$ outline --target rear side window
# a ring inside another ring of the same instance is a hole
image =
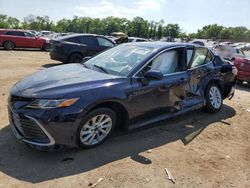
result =
[[[24,33],[25,32],[15,31],[9,31],[5,33],[5,35],[16,36],[25,36]]]
[[[67,39],[64,41],[75,43],[79,43],[79,37],[72,37]]]
[[[192,68],[200,66],[210,62],[210,60],[211,62],[213,57],[212,55],[207,48],[196,48],[194,53],[194,57],[191,63],[190,68]]]
[[[114,47],[114,44],[108,40],[104,38],[100,37],[97,37],[97,39],[99,46],[108,47]]]
[[[97,45],[96,42],[96,38],[91,36],[81,36],[80,39],[80,43],[83,44],[90,46],[96,46]]]
[[[27,37],[35,37],[33,34],[25,32],[24,35]]]

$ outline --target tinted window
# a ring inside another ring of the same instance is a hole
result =
[[[113,43],[106,39],[101,37],[97,37],[98,42],[100,46],[108,47],[112,47],[115,45]]]
[[[5,33],[5,35],[18,36],[24,36],[24,33],[19,31],[9,31]]]
[[[191,63],[191,68],[195,67],[200,66],[209,62],[212,60],[212,56],[210,52],[209,52],[207,48],[196,48],[194,54],[195,52],[194,57]]]
[[[79,43],[79,37],[72,37],[65,40],[66,41],[68,42]]]
[[[27,37],[35,37],[33,34],[25,32],[24,35]]]
[[[90,36],[81,36],[80,39],[80,43],[90,46],[96,46],[96,39],[94,37]]]

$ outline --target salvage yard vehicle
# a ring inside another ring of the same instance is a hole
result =
[[[128,37],[128,42],[145,42],[150,41],[148,39],[136,37]]]
[[[15,48],[38,48],[42,50],[48,51],[50,48],[50,43],[49,39],[41,37],[39,37],[28,31],[22,30],[4,29],[0,29],[0,46],[4,47],[4,49],[8,50],[12,50]]]
[[[237,79],[239,83],[243,83],[245,81],[249,83],[250,83],[250,57],[246,57],[246,56],[244,57],[234,57],[232,60],[232,61],[238,70]]]
[[[214,52],[215,50],[215,53],[219,55],[223,58],[227,60],[228,60],[232,61],[231,60],[236,57],[243,58],[245,57],[245,53],[240,49],[229,46],[222,45],[218,45],[220,46],[215,47]]]
[[[8,105],[11,127],[17,138],[35,148],[49,150],[61,146],[89,148],[103,143],[110,135],[115,128],[120,127],[131,129],[137,128],[172,117],[180,115],[186,112],[202,108],[211,113],[219,112],[222,107],[223,99],[232,96],[234,91],[233,87],[235,83],[235,67],[231,64],[225,64],[222,59],[207,48],[188,44],[157,42],[139,42],[122,44],[108,50],[82,63],[62,65],[42,70],[27,77],[15,84],[11,90]]]
[[[109,39],[102,36],[91,34],[74,34],[72,35],[66,36],[51,40],[51,48],[50,55],[51,59],[63,62],[64,63],[80,63],[84,57],[87,57],[96,55],[96,54],[113,47],[115,46],[115,43]]]

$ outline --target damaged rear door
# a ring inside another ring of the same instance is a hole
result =
[[[187,63],[188,71],[191,75],[190,84],[189,82],[187,93],[187,100],[189,100],[189,105],[194,105],[200,103],[204,103],[204,91],[205,87],[209,80],[210,79],[212,78],[214,70],[213,61],[213,56],[211,52],[206,48],[202,47],[188,47],[187,50]]]
[[[186,91],[190,82],[191,75],[186,71],[186,64],[185,47],[181,47],[163,51],[158,55],[143,68],[136,76],[132,78],[132,84],[133,92],[132,99],[130,104],[133,118],[131,124],[138,122],[147,120],[161,115],[175,112],[181,110],[182,106],[182,102],[186,95]],[[162,80],[147,79],[143,76],[148,70],[154,70],[159,71],[164,75]]]

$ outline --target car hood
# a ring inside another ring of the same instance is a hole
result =
[[[111,84],[115,82],[114,79],[119,78],[119,76],[117,76],[106,74],[96,71],[85,68],[82,64],[71,64],[67,65],[62,65],[42,70],[32,74],[32,75],[26,77],[22,80],[16,83],[11,90],[11,94],[23,97],[36,98],[60,98],[68,94],[78,91],[100,87],[104,86],[106,84]]]

